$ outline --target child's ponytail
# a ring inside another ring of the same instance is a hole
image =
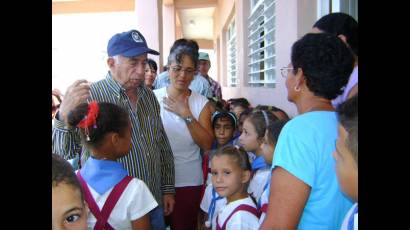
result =
[[[80,104],[73,112],[69,114],[68,118],[68,122],[70,126],[75,126],[81,129],[81,133],[84,135],[85,139],[86,143],[87,142],[91,141],[91,136],[95,136],[91,134],[95,132],[92,130],[97,128],[97,118],[99,114],[99,106],[97,102],[93,101],[88,104],[86,103]]]
[[[87,104],[88,103],[83,103],[79,105],[68,114],[68,123],[71,127],[75,128],[79,128],[82,140],[87,144],[95,145],[99,143],[104,137],[107,133],[112,132],[118,133],[121,135],[125,129],[129,124],[129,119],[128,112],[122,108],[116,105],[111,103],[101,102],[98,103],[94,101]]]

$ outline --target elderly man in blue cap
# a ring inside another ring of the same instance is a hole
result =
[[[70,112],[81,103],[94,100],[101,102],[109,102],[120,106],[128,111],[132,125],[132,147],[129,154],[119,159],[128,172],[128,175],[141,179],[147,184],[159,205],[150,212],[151,229],[165,229],[164,215],[169,215],[173,210],[175,201],[174,196],[175,192],[174,183],[174,163],[172,151],[161,120],[160,107],[153,92],[144,86],[144,74],[148,54],[160,55],[157,51],[148,48],[146,41],[142,34],[137,29],[125,32],[116,34],[109,40],[107,48],[108,58],[107,62],[109,69],[105,79],[91,84],[85,80],[77,80],[67,90],[65,97],[55,118],[52,136],[52,150],[66,159],[72,159],[80,155],[82,166],[89,156],[89,152],[80,142],[78,130],[67,125],[67,117]]]

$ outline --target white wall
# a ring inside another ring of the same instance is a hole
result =
[[[134,12],[122,12],[108,13],[90,13],[68,14],[52,15],[52,88],[56,88],[60,89],[62,93],[65,93],[67,87],[73,83],[76,79],[86,79],[90,81],[96,81],[102,79],[108,71],[106,61],[107,55],[106,53],[108,40],[116,33],[136,29],[136,18]]]

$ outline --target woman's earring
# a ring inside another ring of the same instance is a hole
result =
[[[300,87],[296,86],[295,85],[294,89],[297,93],[298,92],[300,91]]]

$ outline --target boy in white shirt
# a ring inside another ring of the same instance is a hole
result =
[[[336,144],[336,150],[333,154],[336,161],[336,171],[339,184],[343,192],[354,201],[356,202],[348,212],[345,217],[344,221],[342,223],[341,230],[354,230],[358,229],[358,95],[355,96],[342,103],[337,109],[339,125],[338,130],[339,135]]]

